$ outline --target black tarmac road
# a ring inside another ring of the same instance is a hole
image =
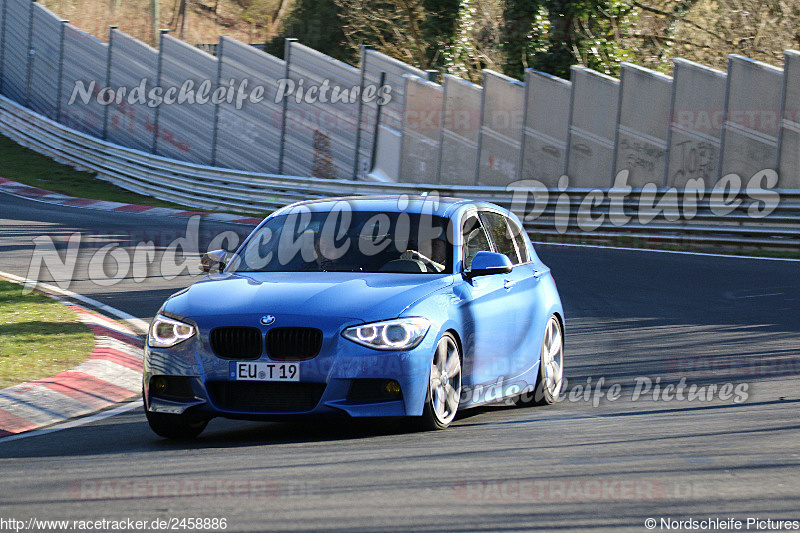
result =
[[[140,520],[153,530],[212,531],[244,531],[291,530],[370,531],[444,530],[645,531],[653,518],[656,531],[697,529],[724,530],[763,530],[779,521],[800,519],[800,262],[571,247],[537,247],[541,256],[552,267],[566,311],[566,387],[563,401],[553,406],[522,409],[502,406],[466,411],[446,432],[410,433],[396,423],[355,422],[253,423],[216,419],[196,442],[163,441],[150,432],[141,408],[48,434],[0,442],[0,520],[61,520],[49,530],[132,528]],[[44,256],[49,238],[58,238],[61,262],[69,263],[68,237],[82,233],[75,268],[55,272],[55,281],[72,280],[68,288],[149,321],[165,297],[195,279],[185,274],[166,281],[159,273],[174,274],[175,266],[162,266],[163,249],[186,232],[187,220],[61,207],[0,195],[0,270],[27,277],[35,247]],[[117,242],[124,280],[110,286],[97,285],[116,272],[115,261],[107,257],[105,276],[99,272],[101,246]],[[202,223],[198,247],[204,251],[213,237],[226,230],[245,236],[248,227]],[[138,242],[154,241],[155,257],[134,253]],[[39,279],[51,279],[43,265]]]

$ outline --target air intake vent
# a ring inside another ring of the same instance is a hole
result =
[[[327,386],[323,383],[292,383],[243,381],[239,382],[207,382],[207,387],[212,403],[222,409],[232,411],[245,411],[257,413],[300,413],[313,410],[319,402]]]
[[[262,355],[262,339],[260,329],[249,327],[218,327],[210,331],[209,339],[212,349],[217,356],[224,359],[248,360],[257,359]]]
[[[266,337],[266,348],[268,356],[272,359],[282,361],[295,361],[311,359],[320,353],[323,337],[321,330],[315,328],[293,327],[271,328]]]

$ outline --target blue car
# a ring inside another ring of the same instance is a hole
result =
[[[143,387],[146,416],[154,433],[167,438],[196,438],[214,416],[265,421],[300,416],[405,417],[425,429],[445,429],[460,409],[501,401],[525,405],[553,403],[561,392],[563,371],[564,314],[553,276],[537,256],[516,215],[493,204],[432,196],[338,198],[303,202],[282,208],[265,219],[231,256],[221,249],[203,255],[202,268],[210,275],[167,299],[151,324],[145,349]]]

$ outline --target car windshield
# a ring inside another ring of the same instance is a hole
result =
[[[253,233],[231,262],[227,272],[305,272],[309,271],[340,272],[392,272],[426,274],[452,273],[453,253],[447,219],[427,214],[391,212],[352,211],[345,208],[326,212],[311,212],[306,208],[273,217]]]

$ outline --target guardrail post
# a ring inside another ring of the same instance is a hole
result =
[[[58,74],[56,98],[56,109],[55,118],[56,122],[60,122],[61,118],[61,96],[63,84],[63,72],[65,44],[66,25],[70,22],[67,20],[61,20],[60,30],[59,45]]]
[[[383,104],[380,104],[380,98],[377,102],[376,118],[373,136],[373,142],[370,166],[370,173],[375,169],[377,154],[379,131],[380,122]],[[380,78],[379,87],[384,87],[386,76],[386,72],[381,72]]]
[[[156,83],[156,87],[161,87],[162,66],[163,60],[163,46],[164,36],[169,33],[170,29],[161,29],[159,36],[159,54],[157,64]],[[154,115],[153,136],[151,152],[153,155],[157,155],[157,150],[159,131],[160,105],[155,107]]]
[[[111,91],[111,76],[112,66],[113,44],[114,30],[119,27],[116,25],[109,25],[109,32],[108,47],[107,58],[106,81],[106,87]],[[103,130],[102,136],[103,140],[107,140],[108,130],[108,122],[111,104],[107,104],[104,109]]]
[[[4,67],[5,51],[6,47],[5,42],[6,37],[7,15],[7,9],[8,1],[2,1],[2,19],[3,23],[0,27],[0,95],[3,91],[4,81]]]
[[[211,167],[216,166],[216,160],[218,136],[218,126],[221,103],[219,101],[215,106],[212,133]],[[216,54],[218,63],[218,67],[215,90],[220,86],[221,82],[224,47],[223,48],[224,38],[220,34]]]
[[[33,31],[33,16],[36,0],[31,0],[29,11],[27,50],[27,61],[26,84],[24,103],[25,107],[29,107],[30,101],[31,84],[32,72],[35,55],[35,51],[32,47]]]
[[[279,145],[278,168],[278,174],[283,174],[284,161],[285,143],[287,118],[288,102],[288,98],[284,98],[283,100],[281,124],[281,136]],[[291,43],[299,41],[295,38],[285,38],[285,45],[284,57],[285,65],[285,78],[290,79]]]
[[[358,171],[360,155],[361,137],[361,125],[363,114],[363,99],[359,98],[357,116],[356,132],[355,149],[355,153],[353,167],[353,179],[358,181]],[[363,44],[365,45],[361,45],[360,56],[360,78],[361,94],[363,94],[365,89],[367,54],[368,50],[373,50],[375,46]]]

